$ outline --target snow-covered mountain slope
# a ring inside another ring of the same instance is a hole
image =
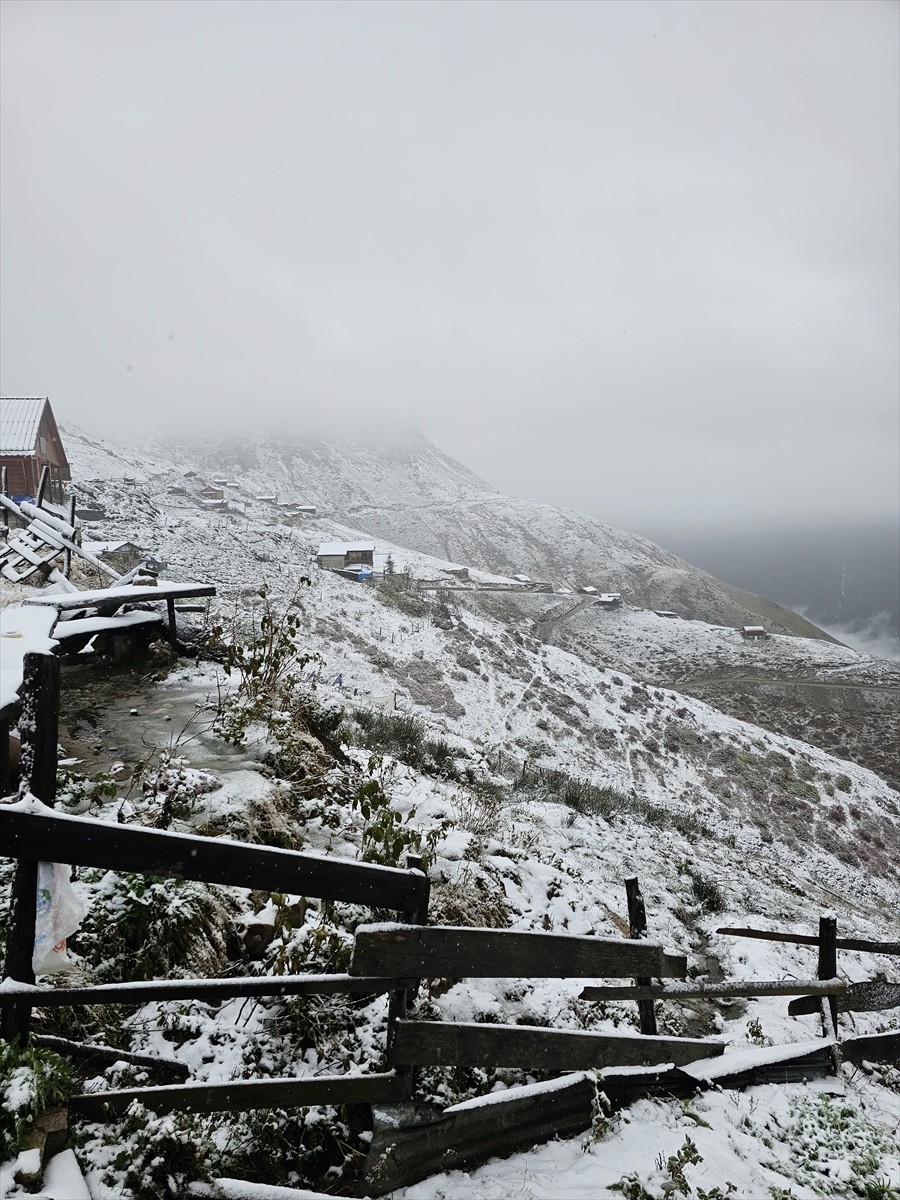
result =
[[[625,930],[624,878],[640,877],[653,937],[688,956],[692,978],[805,978],[816,971],[809,948],[729,939],[715,932],[722,925],[749,924],[814,932],[821,912],[835,912],[841,935],[894,940],[900,901],[900,795],[872,771],[801,741],[729,716],[667,682],[707,659],[724,671],[766,670],[828,678],[831,671],[881,681],[884,665],[827,642],[777,636],[758,646],[704,623],[660,618],[644,610],[584,608],[547,643],[537,636],[547,611],[576,597],[417,592],[414,579],[448,578],[446,562],[377,535],[378,551],[411,575],[366,586],[314,566],[316,544],[368,531],[326,517],[286,526],[269,505],[251,505],[245,515],[204,511],[186,497],[165,491],[181,474],[159,460],[134,454],[111,483],[88,485],[108,514],[91,536],[134,541],[168,559],[170,577],[209,579],[218,585],[212,620],[239,632],[259,609],[264,582],[277,612],[297,616],[300,645],[317,656],[303,671],[320,704],[346,709],[350,785],[376,777],[403,823],[431,837],[432,921],[619,936]],[[775,1195],[853,1197],[862,1172],[898,1187],[895,1077],[886,1070],[845,1076],[839,1121],[817,1090],[798,1084],[731,1097],[709,1094],[690,1106],[667,1101],[641,1103],[597,1132],[585,1151],[580,1140],[429,1180],[406,1190],[408,1200],[507,1195],[613,1197],[662,1187],[664,1162],[691,1136],[704,1159],[684,1167],[690,1185],[749,1200]],[[132,1051],[178,1053],[197,1080],[369,1070],[383,1044],[386,1002],[380,999],[339,1016],[273,1001],[147,1005],[115,1032]],[[269,832],[283,844],[354,856],[361,854],[363,824],[358,807],[335,797],[335,769],[299,779],[222,769],[209,738],[189,731],[178,752],[224,778],[223,787],[196,795],[181,822],[209,833]],[[604,1031],[634,1027],[634,1006],[581,1002],[581,980],[437,980],[421,989],[418,1012],[429,1018],[532,1023]],[[767,1041],[800,1043],[821,1034],[817,1017],[789,1018],[784,998],[722,1004],[667,1002],[659,1007],[662,1033],[722,1036],[727,1055]],[[267,1146],[266,1169],[283,1171],[272,1182],[317,1183],[304,1173],[302,1125],[285,1137],[277,1115],[253,1128],[249,1151],[247,1118],[221,1115],[213,1134],[205,1117],[175,1131],[222,1173],[222,1155],[232,1154],[236,1175]],[[160,1161],[164,1122],[143,1115],[117,1129],[81,1128],[96,1200],[126,1197],[122,1161]],[[262,969],[323,968],[316,947],[345,947],[363,914],[352,906],[310,906],[261,953]],[[378,711],[387,696],[418,723],[431,747],[428,769],[366,741],[351,714]],[[214,663],[179,666],[153,690],[153,704],[173,726],[207,696],[214,701],[230,684]],[[421,1095],[445,1103],[523,1083],[525,1075],[485,1065],[484,1070],[422,1072]],[[149,724],[136,706],[130,745],[122,725],[90,724],[90,751],[98,767],[115,755],[122,781],[148,753]],[[77,885],[90,908],[83,946],[107,932],[113,904],[124,903],[110,876],[100,872]],[[896,977],[896,958],[849,952],[840,954],[841,975],[850,980]],[[895,1011],[842,1016],[844,1032],[876,1033],[895,1027]],[[135,790],[128,801],[127,819],[151,822],[153,797]],[[252,917],[253,896],[237,892],[216,899],[223,922],[229,905]],[[123,804],[119,796],[97,814],[114,822]],[[630,1192],[609,1190],[633,1172],[639,1179]],[[90,473],[102,476],[102,448]],[[279,818],[267,831],[261,814]],[[143,482],[124,487],[122,473]],[[111,1073],[95,1086],[116,1086]]]
[[[280,525],[268,505],[259,507],[272,524],[244,515],[201,511],[178,496],[117,485],[94,485],[109,514],[97,530],[102,538],[134,540],[166,559],[173,577],[209,579],[219,586],[218,611],[227,624],[236,606],[248,608],[262,580],[286,600],[294,597],[312,648],[322,657],[322,679],[342,677],[344,688],[364,694],[397,693],[400,703],[422,713],[431,724],[518,764],[557,769],[709,824],[744,822],[755,844],[775,828],[796,848],[841,847],[856,862],[861,844],[835,777],[859,777],[861,791],[851,797],[868,831],[864,854],[880,865],[891,839],[896,813],[892,790],[869,771],[833,760],[818,749],[742,724],[700,701],[658,685],[666,671],[626,674],[619,662],[632,661],[637,669],[667,653],[671,662],[721,659],[746,670],[762,656],[789,675],[801,669],[827,672],[839,663],[875,674],[892,666],[824,641],[771,637],[763,647],[747,645],[736,632],[625,609],[610,613],[588,608],[577,620],[593,630],[590,655],[544,643],[534,636],[534,612],[540,602],[549,610],[569,597],[417,592],[414,579],[447,578],[448,563],[379,539],[378,550],[410,573],[409,586],[363,586],[315,566],[315,549],[321,540],[358,537],[360,532],[318,517],[295,526]],[[804,762],[799,777],[792,765],[800,754]],[[299,585],[301,576],[311,576],[311,588]]]
[[[134,538],[142,521],[150,522],[147,544],[166,550],[175,564],[183,560],[183,544],[195,543],[202,557],[205,537],[194,496],[205,479],[226,478],[226,495],[247,506],[247,518],[257,532],[278,519],[278,510],[254,501],[263,494],[316,503],[325,516],[291,533],[310,555],[318,539],[376,537],[384,554],[391,545],[399,566],[427,551],[474,568],[487,563],[570,587],[591,577],[601,588],[625,592],[625,606],[613,614],[591,606],[556,621],[571,606],[558,596],[481,597],[483,610],[555,642],[591,664],[618,667],[644,681],[678,687],[770,729],[812,741],[900,782],[894,743],[900,732],[900,667],[854,653],[828,639],[794,613],[728,586],[650,543],[577,514],[503,497],[417,435],[374,448],[343,442],[311,441],[273,444],[257,436],[239,445],[234,442],[121,448],[70,430],[66,432],[77,487],[90,493],[96,478],[110,519],[90,536]],[[759,622],[795,636],[774,636],[761,643],[744,642],[733,626]],[[236,544],[248,537],[238,516],[223,517],[222,537]],[[698,613],[704,620],[659,619],[649,608],[661,606],[683,614]],[[135,480],[134,487],[108,483],[125,476]],[[276,551],[257,549],[274,562]],[[169,487],[184,488],[184,495],[166,492]]]
[[[605,591],[618,591],[642,607],[671,609],[683,616],[736,626],[764,621],[770,628],[807,637],[828,637],[797,614],[718,580],[644,538],[611,527],[579,512],[502,495],[415,432],[381,443],[361,443],[345,437],[330,440],[250,435],[245,437],[186,442],[171,440],[122,449],[67,427],[66,442],[75,480],[131,475],[149,484],[171,481],[188,469],[208,478],[221,475],[237,484],[231,494],[243,498],[275,492],[279,499],[314,504],[327,516],[420,552],[501,574],[521,573],[571,586],[592,584]]]

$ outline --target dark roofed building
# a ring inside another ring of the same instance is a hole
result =
[[[49,400],[45,397],[2,397],[0,401],[0,465],[7,470],[7,489],[10,496],[35,499],[43,468],[49,467],[48,498],[57,503],[64,502],[63,483],[71,480],[71,471]]]

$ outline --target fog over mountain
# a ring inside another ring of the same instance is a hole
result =
[[[900,527],[896,518],[887,517],[861,520],[751,524],[702,528],[659,524],[640,531],[727,582],[769,597],[796,611],[850,646],[883,657],[900,659]]]

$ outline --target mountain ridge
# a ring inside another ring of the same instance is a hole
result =
[[[280,437],[259,433],[240,439],[156,439],[137,450],[143,460],[150,456],[163,469],[195,469],[206,476],[229,475],[238,486],[235,493],[245,497],[275,490],[280,498],[315,504],[334,519],[423,553],[502,575],[524,573],[574,588],[587,584],[622,593],[642,607],[673,610],[682,616],[735,626],[765,622],[774,632],[838,641],[791,610],[726,583],[640,535],[618,530],[597,518],[569,509],[502,494],[415,430],[402,435],[366,443],[344,436]],[[70,426],[67,431],[76,468],[97,456],[83,451],[89,446],[115,458],[119,451]]]

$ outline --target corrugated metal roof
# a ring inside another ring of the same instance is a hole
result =
[[[44,408],[48,401],[47,397],[1,397],[0,402],[0,454],[30,454],[35,450],[39,427]]]
[[[339,556],[344,555],[350,552],[365,552],[370,551],[374,552],[375,547],[374,542],[354,542],[350,543],[336,542],[320,544],[318,551],[318,556]]]

